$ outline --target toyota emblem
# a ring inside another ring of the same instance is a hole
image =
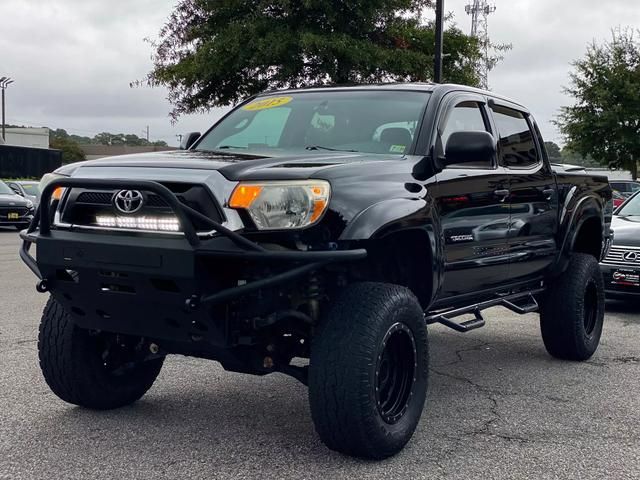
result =
[[[114,195],[113,202],[115,207],[120,213],[131,214],[138,212],[143,206],[144,202],[144,198],[141,192],[136,190],[121,190]]]
[[[636,262],[640,261],[640,252],[628,251],[623,254],[623,257],[626,262],[627,261],[632,262]]]

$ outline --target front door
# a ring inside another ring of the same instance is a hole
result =
[[[444,282],[439,296],[440,300],[460,295],[477,293],[483,290],[490,290],[496,286],[504,283],[508,270],[507,239],[509,228],[509,181],[504,168],[497,165],[497,160],[484,165],[470,164],[450,166],[437,175],[437,183],[434,194],[438,208],[444,236],[445,270]],[[438,129],[436,148],[442,150],[451,134],[458,131],[492,131],[483,99],[464,96],[457,101],[452,101]]]

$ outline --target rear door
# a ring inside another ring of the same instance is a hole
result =
[[[509,279],[513,281],[524,281],[538,277],[553,263],[557,249],[556,237],[558,226],[558,197],[556,183],[535,123],[528,113],[509,106],[491,102],[490,107],[498,137],[498,152],[500,163],[507,171],[509,178],[509,192],[510,220],[507,238],[509,261]]]
[[[469,164],[449,166],[437,175],[437,185],[433,193],[441,220],[444,239],[445,272],[440,299],[489,290],[502,283],[507,275],[508,259],[506,252],[506,239],[509,227],[508,178],[503,168],[495,160],[486,164]],[[449,98],[439,122],[435,148],[438,155],[443,155],[447,140],[452,133],[459,131],[492,131],[484,97],[466,94]]]

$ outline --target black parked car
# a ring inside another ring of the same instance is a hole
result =
[[[136,401],[151,387],[168,354],[182,354],[219,361],[227,370],[258,375],[282,372],[308,385],[312,419],[322,440],[333,450],[369,458],[385,458],[399,451],[411,437],[423,412],[429,372],[427,324],[440,324],[462,333],[484,326],[483,310],[500,305],[521,314],[540,311],[542,339],[551,356],[578,361],[591,357],[598,347],[604,319],[604,288],[599,263],[608,246],[612,195],[606,177],[552,168],[534,118],[524,106],[489,92],[453,85],[399,84],[270,92],[250,99],[231,111],[204,135],[188,135],[184,150],[106,159],[67,165],[44,179],[39,220],[23,236],[22,258],[40,279],[38,290],[52,294],[42,318],[39,342],[40,364],[50,388],[66,402],[96,409],[116,408]],[[28,254],[31,243],[37,243],[37,260]]]
[[[33,202],[19,195],[0,179],[0,226],[12,226],[18,229],[26,228],[33,219],[34,207]]]
[[[612,225],[614,236],[613,244],[601,265],[605,282],[607,296],[611,298],[633,298],[640,299],[640,192],[637,192],[622,205],[614,214]]]

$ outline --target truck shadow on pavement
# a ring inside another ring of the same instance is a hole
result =
[[[606,307],[606,311],[609,313],[616,313],[633,314],[638,315],[638,322],[640,322],[640,299],[632,299],[624,301],[618,300],[607,300]]]
[[[205,361],[178,357],[168,359],[165,369],[148,395],[134,405],[114,411],[94,412],[66,405],[52,397],[48,414],[33,419],[36,428],[42,429],[42,436],[73,458],[99,462],[116,449],[120,456],[119,461],[168,466],[194,461],[194,457],[215,469],[233,460],[235,467],[254,468],[274,463],[301,462],[325,468],[336,468],[347,463],[359,464],[368,469],[380,464],[353,459],[331,452],[323,446],[315,434],[309,411],[306,388],[291,379],[278,374],[260,378],[231,374]],[[452,335],[439,329],[431,337],[431,385],[424,414],[415,436],[404,452],[382,464],[394,464],[419,453],[422,462],[440,462],[455,451],[460,442],[487,437],[519,438],[521,423],[517,420],[520,409],[530,410],[532,403],[548,404],[565,417],[571,417],[574,406],[572,398],[556,392],[558,384],[574,379],[577,372],[594,371],[597,365],[557,362],[547,356],[539,336],[523,331],[515,338],[488,332],[466,336]],[[505,416],[511,416],[511,427],[500,430]],[[502,402],[512,405],[504,412],[500,411]],[[524,423],[531,417],[526,413]]]

